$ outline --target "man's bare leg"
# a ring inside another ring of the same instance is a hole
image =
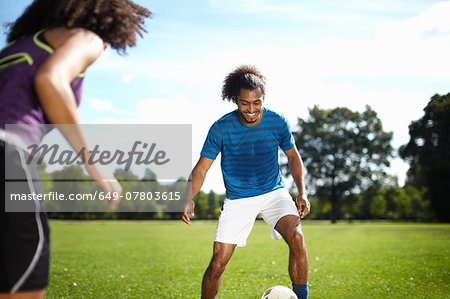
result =
[[[289,247],[289,274],[293,284],[306,284],[308,280],[308,258],[306,246],[303,233],[302,231],[299,217],[294,215],[286,215],[279,220],[275,227],[275,228],[283,237]]]
[[[218,292],[221,282],[221,277],[236,247],[236,244],[231,244],[218,242],[214,242],[213,255],[209,265],[204,274],[202,284],[202,299],[211,299],[215,297]]]

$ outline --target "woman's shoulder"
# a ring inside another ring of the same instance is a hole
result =
[[[84,28],[78,27],[75,28],[59,27],[58,27],[48,29],[44,32],[44,36],[48,43],[55,49],[56,49],[68,40],[71,39],[85,40],[85,41],[90,43],[95,41],[103,43],[102,39],[94,32]]]

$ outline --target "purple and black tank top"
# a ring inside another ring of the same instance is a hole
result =
[[[38,98],[33,83],[36,72],[54,50],[45,40],[43,35],[44,29],[35,34],[12,42],[0,51],[0,128],[5,130],[5,124],[26,124],[31,126],[23,126],[25,129],[15,132],[22,139],[25,144],[40,144],[44,136],[49,130],[48,126],[36,126],[42,124],[51,124],[46,116]],[[81,99],[83,75],[81,74],[71,82],[71,87],[74,93],[77,104],[79,106]]]

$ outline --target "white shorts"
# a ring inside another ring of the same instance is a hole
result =
[[[282,237],[274,228],[279,220],[284,216],[289,215],[294,215],[299,216],[298,211],[289,193],[286,188],[281,188],[276,190],[257,196],[232,200],[225,199],[218,222],[214,241],[223,243],[236,244],[240,247],[244,247],[257,217],[261,216],[266,223],[270,226],[271,235],[274,240],[280,240]]]

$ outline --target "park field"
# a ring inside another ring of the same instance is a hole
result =
[[[193,226],[189,227],[180,221],[51,221],[51,259],[50,282],[47,292],[47,298],[200,298],[201,279],[211,257],[216,221],[195,221]],[[432,224],[369,222],[340,223],[333,225],[328,222],[319,222],[305,220],[303,226],[309,254],[310,266],[309,270],[310,298],[450,298],[450,224]],[[288,249],[284,241],[271,240],[268,226],[261,221],[257,221],[245,248],[237,248],[224,274],[221,289],[217,298],[260,298],[265,289],[275,285],[291,286],[287,271]]]

